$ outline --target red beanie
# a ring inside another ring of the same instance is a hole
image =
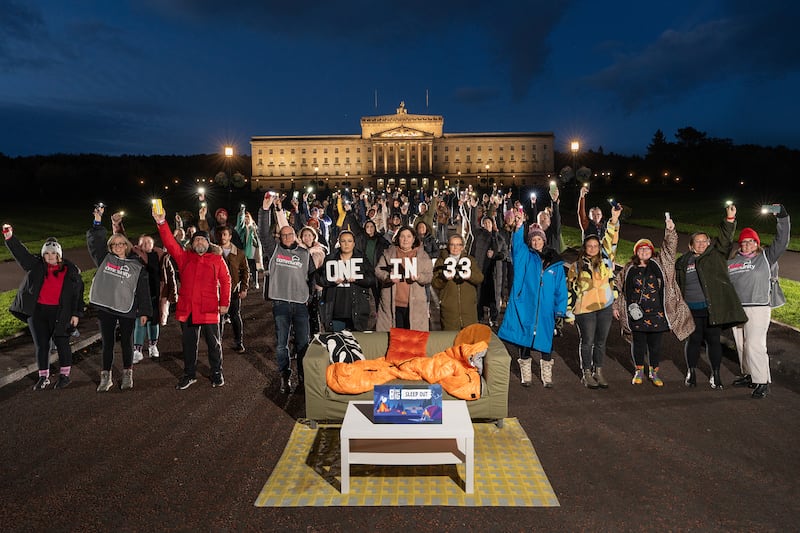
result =
[[[758,234],[751,228],[747,227],[742,230],[739,237],[738,242],[740,243],[746,239],[751,239],[755,240],[758,246],[760,246],[760,239]]]
[[[214,217],[217,218],[218,217],[220,213],[224,213],[225,217],[228,218],[228,213],[226,209],[222,208],[218,208],[215,212],[215,213]]]

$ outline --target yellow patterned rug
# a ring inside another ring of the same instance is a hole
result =
[[[335,506],[493,506],[536,507],[560,506],[558,501],[528,437],[516,418],[506,418],[502,429],[490,423],[474,423],[475,445],[474,494],[465,494],[462,481],[465,477],[465,465],[387,466],[351,465],[350,494],[340,494],[340,444],[338,427],[321,427],[313,430],[301,422],[296,423],[286,447],[278,463],[255,501],[256,507]]]

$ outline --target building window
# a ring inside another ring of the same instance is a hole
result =
[[[510,145],[509,149],[511,150],[509,151],[514,151],[514,146],[512,145]]]
[[[324,148],[323,151],[324,154],[327,154],[328,153],[328,149],[326,148]]]
[[[350,164],[350,158],[348,157],[345,158],[345,163],[348,164]]]
[[[273,153],[273,149],[269,149],[269,155],[272,155]]]
[[[445,152],[448,152],[449,150],[449,146],[445,146],[444,149]]]
[[[445,162],[449,162],[449,156],[447,155],[445,155],[445,159],[444,160]]]
[[[316,154],[317,153],[317,149],[315,148],[313,148],[312,151],[313,154]]]
[[[339,149],[340,148],[336,147],[335,146],[334,153],[339,153]]]
[[[466,157],[466,162],[471,162],[471,157],[472,156],[468,155]]]
[[[471,147],[469,146],[467,146],[466,149],[467,152],[469,152]]]
[[[524,151],[525,151],[525,145],[521,145],[521,150]]]
[[[263,164],[263,162],[261,158],[258,158],[258,166],[262,166]]]
[[[280,150],[280,154],[282,155],[284,154],[284,150],[282,147]]]
[[[295,148],[291,148],[290,152],[291,154],[295,154]]]
[[[317,159],[315,156],[313,159],[313,164],[317,164]]]
[[[301,151],[302,154],[306,154],[306,148],[302,148]]]
[[[302,158],[302,165],[306,165],[307,163],[307,162],[306,158]]]
[[[345,153],[350,153],[350,151],[349,147],[346,147],[345,149]]]
[[[324,157],[323,164],[328,164],[328,158],[326,157],[325,159]]]
[[[340,158],[336,157],[334,159],[334,164],[338,164],[337,165],[339,164],[339,159]]]
[[[455,150],[457,153],[460,149],[460,147],[458,146],[457,147],[456,145]]]
[[[258,153],[258,155],[262,155],[262,149],[259,148]]]

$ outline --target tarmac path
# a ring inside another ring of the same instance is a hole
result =
[[[605,369],[611,388],[592,392],[579,385],[576,332],[571,325],[555,343],[554,389],[520,387],[517,364],[513,361],[508,416],[517,417],[530,438],[561,504],[556,508],[355,507],[255,508],[254,502],[285,447],[294,423],[305,416],[302,394],[280,395],[270,306],[254,290],[243,303],[246,354],[233,353],[230,340],[223,341],[225,386],[214,390],[209,383],[206,350],[201,347],[198,382],[183,392],[173,388],[182,372],[179,328],[173,319],[163,330],[159,344],[162,357],[135,365],[133,391],[119,391],[120,361],[117,347],[116,385],[109,393],[95,393],[102,359],[96,342],[80,352],[72,369],[73,382],[68,389],[33,392],[34,373],[0,388],[0,466],[0,513],[4,531],[309,531],[313,532],[434,531],[796,531],[800,434],[796,428],[800,397],[797,377],[776,372],[770,395],[764,400],[751,400],[747,389],[710,390],[707,361],[700,365],[697,389],[682,386],[684,366],[681,345],[669,335],[661,370],[666,386],[631,385],[630,351],[613,325]],[[770,352],[796,354],[797,332],[774,327],[770,334]],[[729,384],[737,371],[734,353],[726,349],[721,378]],[[29,342],[4,348],[32,359]],[[86,320],[84,336],[90,335],[94,320]]]

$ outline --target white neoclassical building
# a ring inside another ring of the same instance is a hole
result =
[[[361,117],[361,135],[287,136],[255,136],[251,138],[252,170],[252,188],[256,190],[301,188],[314,182],[321,185],[383,188],[387,186],[409,189],[428,189],[470,184],[474,186],[523,186],[543,183],[554,170],[553,150],[554,136],[553,132],[479,133],[443,133],[443,116],[410,114],[402,101],[395,114]]]

